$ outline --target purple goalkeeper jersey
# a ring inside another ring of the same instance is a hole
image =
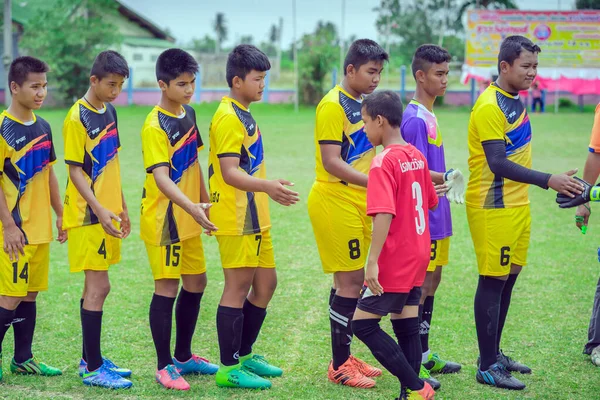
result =
[[[405,141],[413,145],[420,151],[421,151],[427,160],[430,170],[442,173],[446,172],[444,150],[441,133],[437,121],[436,116],[415,100],[412,100],[404,110],[401,127],[401,133]],[[450,207],[448,199],[444,196],[439,198],[439,204],[437,210],[429,212],[430,230],[432,240],[440,240],[452,235],[452,227]]]

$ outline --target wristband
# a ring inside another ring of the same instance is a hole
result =
[[[593,186],[590,190],[590,200],[593,201],[600,201],[600,187],[598,186]]]
[[[443,176],[444,183],[448,181],[448,177],[453,171],[454,173],[454,169],[449,169],[451,170],[446,171]]]

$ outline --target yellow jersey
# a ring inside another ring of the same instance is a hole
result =
[[[530,121],[526,110],[518,95],[511,95],[492,83],[478,98],[471,113],[468,130],[469,163],[470,175],[466,193],[466,202],[468,206],[478,208],[511,208],[529,204],[528,191],[528,184],[514,181],[493,174],[487,162],[482,143],[491,140],[503,140],[506,144],[506,159],[531,169],[531,143],[532,133]]]
[[[213,204],[211,211],[211,221],[219,228],[215,235],[244,235],[258,233],[267,230],[271,227],[269,212],[268,195],[262,192],[245,192],[225,183],[221,171],[219,159],[223,157],[239,157],[239,169],[249,175],[261,179],[266,179],[266,170],[264,158],[264,151],[261,131],[249,110],[235,100],[226,96],[222,100],[211,122],[209,134],[210,149],[209,154],[209,168],[208,172],[210,196]]]
[[[371,162],[375,155],[375,149],[368,140],[364,130],[364,125],[361,115],[361,99],[356,99],[346,92],[340,85],[336,85],[324,97],[319,104],[316,111],[315,143],[316,149],[316,181],[339,183],[366,192],[366,188],[344,182],[327,172],[323,166],[320,148],[320,144],[335,144],[341,146],[341,159],[358,171],[368,175]]]
[[[81,98],[71,107],[64,121],[63,129],[65,156],[65,164],[81,167],[86,180],[100,204],[117,215],[123,212],[120,170],[118,155],[121,146],[118,133],[116,112],[113,106],[107,103],[104,109],[98,110]],[[68,179],[64,203],[63,220],[63,229],[67,229],[99,223],[97,217],[70,179]]]
[[[9,211],[18,228],[23,232],[27,244],[41,244],[51,242],[53,237],[52,230],[51,207],[49,177],[50,165],[56,161],[50,125],[43,119],[34,115],[32,123],[24,123],[5,111],[0,116],[0,155],[2,162],[0,162],[0,185],[4,193]]]
[[[201,172],[198,160],[198,152],[202,147],[203,143],[197,127],[195,111],[189,105],[183,105],[183,112],[178,116],[171,113],[156,105],[148,115],[142,129],[142,148],[146,177],[142,197],[140,229],[142,239],[147,243],[157,246],[163,246],[180,242],[202,234],[202,227],[184,210],[172,202],[159,189],[152,173],[153,169],[162,166],[169,167],[171,179],[188,198],[194,203],[200,203],[200,177]]]

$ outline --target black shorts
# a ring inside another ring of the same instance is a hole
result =
[[[417,306],[420,304],[421,294],[421,287],[413,287],[409,293],[384,293],[380,296],[376,296],[371,293],[367,286],[363,286],[361,293],[361,297],[358,302],[357,307],[359,309],[366,312],[378,315],[385,316],[390,313],[397,314],[401,314],[404,306]]]

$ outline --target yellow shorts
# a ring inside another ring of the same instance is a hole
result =
[[[174,244],[163,246],[157,246],[147,243],[145,243],[149,261],[153,274],[154,280],[165,279],[180,279],[181,275],[198,275],[206,272],[206,266],[202,241],[200,235]]]
[[[250,267],[275,268],[274,251],[270,231],[266,230],[258,234],[240,235],[227,235],[217,236],[222,266],[224,268],[237,268]]]
[[[502,276],[510,274],[511,264],[522,266],[526,265],[530,236],[531,221],[529,205],[512,208],[490,209],[482,209],[467,207],[467,215],[478,264],[479,274],[485,276]]]
[[[0,249],[0,295],[15,297],[25,297],[28,292],[33,292],[46,291],[48,287],[49,255],[50,251],[49,243],[33,245],[25,245],[24,249],[25,255],[19,254],[19,258],[18,262],[11,262],[7,253]],[[0,247],[3,247],[3,238],[0,234]]]
[[[107,271],[110,265],[116,264],[120,261],[121,255],[121,239],[108,235],[103,229],[100,223],[72,228],[68,230],[68,255],[71,273],[88,270],[97,271]]]
[[[450,236],[440,240],[431,240],[431,249],[430,262],[428,266],[427,272],[432,272],[436,270],[437,266],[444,266],[448,264],[449,254],[450,240]]]
[[[365,264],[371,241],[372,224],[371,219],[366,213],[366,194],[356,189],[349,188],[340,183],[331,183],[315,182],[308,197],[308,210],[321,260],[324,273],[347,272],[362,269]]]

